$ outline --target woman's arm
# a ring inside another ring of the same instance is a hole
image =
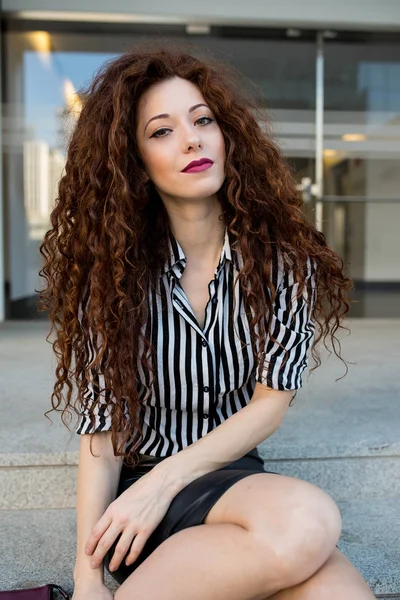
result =
[[[102,516],[111,502],[115,501],[123,459],[114,456],[111,440],[111,431],[92,434],[94,435],[81,435],[80,444],[76,509],[77,513],[77,548],[74,575],[75,586],[90,584],[104,584],[104,573],[102,563],[95,569],[90,568],[92,557],[85,554],[86,543],[95,524]],[[92,448],[94,455],[101,455],[96,459],[90,452],[90,440],[93,436]]]
[[[195,479],[207,473],[218,469],[240,458],[275,432],[280,425],[295,391],[284,391],[271,389],[261,383],[257,383],[252,399],[248,405],[230,417],[225,422],[191,445],[157,465],[155,469],[164,471],[178,487],[178,492]]]

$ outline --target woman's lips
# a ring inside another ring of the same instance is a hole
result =
[[[191,168],[184,171],[182,172],[187,173],[195,173],[206,170],[213,166],[213,163],[209,162],[208,162],[201,165],[191,167]]]

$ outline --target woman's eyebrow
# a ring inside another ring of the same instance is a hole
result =
[[[165,118],[169,118],[170,116],[169,114],[165,113],[158,115],[151,118],[147,123],[144,129],[144,133],[145,132],[147,127],[151,121],[158,119]],[[202,102],[191,107],[188,112],[190,113],[202,106],[203,106],[209,109],[210,110],[208,106]]]

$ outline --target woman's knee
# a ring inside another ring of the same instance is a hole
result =
[[[334,550],[341,533],[341,515],[338,507],[332,498],[322,490],[308,483],[301,491],[294,502],[282,507],[283,514],[279,518],[279,526],[275,529],[273,515],[260,521],[253,531],[258,540],[268,551],[287,586],[295,585],[313,575],[328,559]]]
[[[272,474],[256,474],[240,480],[225,493],[209,512],[206,522],[211,523],[229,522],[245,528],[251,533],[256,547],[265,557],[266,561],[273,562],[282,579],[289,581],[294,585],[313,575],[328,558],[333,551],[341,533],[341,515],[336,503],[326,492],[310,483],[300,479]]]

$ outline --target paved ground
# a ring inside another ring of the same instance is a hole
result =
[[[2,511],[0,525],[0,552],[2,557],[0,569],[0,590],[17,589],[53,582],[65,588],[70,594],[73,589],[72,576],[75,558],[75,510],[71,509],[56,510]],[[343,516],[343,532],[339,547],[355,565],[377,594],[386,594],[398,592],[400,555],[398,540],[392,534],[393,527],[400,533],[400,518],[399,503],[383,499],[378,502],[368,502],[356,501],[339,503]],[[114,589],[118,586],[107,572],[107,586]]]
[[[400,598],[400,557],[398,540],[400,536],[400,389],[398,370],[400,359],[400,319],[354,319],[348,322],[352,335],[340,334],[344,357],[350,362],[348,375],[339,381],[334,381],[344,374],[344,367],[336,357],[324,355],[323,365],[307,377],[280,429],[260,446],[261,454],[273,470],[313,481],[328,491],[338,502],[343,518],[343,531],[339,547],[352,561],[381,598]],[[55,365],[50,344],[45,341],[48,327],[45,321],[31,322],[15,321],[0,325],[0,486],[2,490],[0,497],[0,554],[3,558],[0,568],[0,589],[12,589],[54,581],[72,592],[72,571],[75,543],[75,515],[72,492],[68,503],[64,501],[72,489],[79,439],[73,428],[71,432],[61,423],[59,413],[50,413],[51,423],[43,414],[51,408],[50,399],[53,386]]]
[[[339,381],[334,380],[344,374],[343,364],[333,355],[325,359],[323,365],[306,378],[304,386],[299,392],[280,429],[265,445],[271,458],[281,454],[297,456],[328,454],[335,456],[368,449],[381,451],[400,445],[400,387],[398,369],[400,362],[400,320],[369,320],[355,319],[349,323],[351,335],[341,338],[344,357],[355,364],[349,365],[349,373]],[[48,328],[46,322],[27,322],[15,321],[0,325],[0,362],[2,366],[0,378],[0,445],[2,453],[36,453],[77,451],[79,436],[62,425],[59,412],[52,412],[49,416],[53,423],[44,417],[44,411],[51,409],[50,398],[53,386],[55,363],[50,345],[45,339]]]

